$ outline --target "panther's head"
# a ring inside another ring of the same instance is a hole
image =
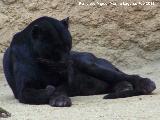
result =
[[[27,29],[31,30],[29,31],[31,43],[33,50],[34,53],[40,58],[48,60],[52,60],[54,62],[62,62],[69,58],[69,54],[72,46],[72,39],[70,33],[68,29],[68,22],[69,18],[64,19],[59,21],[59,20],[53,18],[47,17],[41,17],[31,23],[26,29],[27,31]]]

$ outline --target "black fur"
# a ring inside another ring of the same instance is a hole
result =
[[[95,57],[92,53],[70,51],[72,46],[72,42],[70,33],[68,30],[68,18],[61,21],[48,17],[42,17],[32,22],[28,27],[27,27],[22,31],[18,33],[14,36],[10,46],[5,53],[3,61],[4,71],[7,80],[15,96],[20,102],[30,104],[49,104],[52,106],[62,107],[71,106],[70,96],[89,95],[101,94],[110,93],[103,98],[106,99],[128,97],[137,95],[150,94],[156,87],[154,82],[147,78],[143,78],[137,75],[129,75],[124,73],[118,69],[114,66],[107,60]]]

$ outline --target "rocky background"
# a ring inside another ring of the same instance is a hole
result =
[[[86,4],[93,2],[100,2],[104,3],[115,2],[119,4],[121,2],[126,2],[131,3],[136,2],[140,2],[140,0],[114,0],[110,1],[102,0],[63,0],[0,0],[0,47],[1,54],[9,44],[11,40],[13,35],[17,32],[23,29],[32,21],[41,16],[50,16],[58,19],[62,19],[69,16],[70,18],[70,30],[73,37],[73,49],[76,50],[87,51],[95,53],[97,56],[105,58],[112,61],[112,62],[120,67],[131,68],[138,68],[150,63],[160,60],[160,4],[159,0],[152,0],[156,5],[143,5],[133,6],[107,5],[101,6],[97,4],[88,6]],[[150,2],[149,0],[143,0],[143,2]],[[79,2],[83,3],[86,5],[79,5]]]

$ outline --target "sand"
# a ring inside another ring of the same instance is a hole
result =
[[[3,74],[0,74],[0,107],[4,108],[12,114],[10,118],[7,118],[7,120],[145,120],[158,120],[160,115],[160,91],[159,87],[160,83],[159,76],[160,78],[160,62],[155,62],[138,69],[131,69],[127,70],[123,69],[128,73],[137,73],[143,76],[148,77],[152,79],[156,82],[157,86],[157,88],[153,93],[152,95],[147,95],[125,98],[118,99],[112,100],[105,100],[101,98],[105,95],[101,95],[89,96],[73,97],[71,98],[73,103],[72,107],[66,108],[60,108],[52,107],[48,105],[28,105],[19,103],[13,96],[13,95],[9,87],[6,82]]]

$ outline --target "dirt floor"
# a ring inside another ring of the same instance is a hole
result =
[[[7,118],[7,120],[146,120],[144,119],[151,120],[158,120],[160,115],[160,91],[159,87],[158,87],[157,88],[152,95],[147,95],[135,97],[111,100],[106,100],[102,99],[103,95],[93,96],[72,97],[73,106],[68,108],[59,108],[51,107],[48,105],[27,105],[19,103],[13,96],[13,95],[9,87],[6,82],[3,74],[0,74],[0,107],[2,107],[8,111],[12,114],[10,118]],[[160,79],[159,81],[160,73],[160,62],[155,62],[138,69],[132,69],[127,70],[123,69],[125,71],[127,71],[127,73],[137,73],[143,76],[148,77],[154,80],[158,86],[160,86]]]

